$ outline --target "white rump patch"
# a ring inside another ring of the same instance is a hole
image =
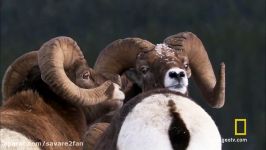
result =
[[[171,121],[167,104],[168,104],[168,101],[165,101],[165,95],[154,95],[145,99],[140,103],[136,105],[133,109],[131,113],[129,113],[124,122],[121,129],[118,137],[118,141],[117,145],[119,150],[172,150],[171,144],[168,137],[168,129],[170,125]],[[162,99],[158,102],[157,99]]]
[[[22,134],[18,132],[10,130],[10,129],[9,129],[4,128],[0,129],[0,149],[3,150],[42,150],[36,145],[35,145],[36,143]]]
[[[172,120],[169,110],[168,104],[169,100],[173,100],[176,106],[176,110],[180,115],[186,126],[190,134],[190,140],[188,145],[187,150],[221,150],[221,138],[218,130],[214,122],[210,116],[198,105],[194,102],[187,98],[178,95],[172,94],[155,94],[147,97],[134,107],[125,119],[121,128],[119,135],[118,134],[117,146],[119,150],[173,150],[171,143],[169,139],[168,131]]]

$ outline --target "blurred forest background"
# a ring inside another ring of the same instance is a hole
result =
[[[213,109],[208,107],[199,94],[192,80],[191,92],[191,96],[212,115],[218,126],[221,133],[224,138],[234,138],[234,118],[247,118],[247,135],[248,143],[223,143],[223,150],[233,150],[237,149],[246,150],[265,150],[265,144],[265,39],[265,0],[178,0],[169,1],[165,0],[77,0],[43,0],[39,1],[35,0],[1,0],[1,55],[0,78],[2,79],[4,72],[8,66],[14,59],[27,52],[32,50],[36,50],[46,41],[54,37],[64,35],[74,38],[83,50],[87,59],[92,67],[100,50],[104,48],[107,44],[119,38],[132,37],[138,37],[149,40],[154,43],[160,43],[167,36],[183,31],[191,31],[198,35],[205,45],[216,72],[218,70],[220,62],[224,61],[226,65],[226,105],[221,109]]]

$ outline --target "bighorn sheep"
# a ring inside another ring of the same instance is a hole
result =
[[[114,117],[110,125],[106,130],[96,145],[95,150],[221,150],[221,137],[216,125],[212,119],[202,108],[189,98],[180,93],[171,91],[167,89],[157,89],[155,90],[147,91],[135,97],[125,104],[119,112]]]
[[[113,42],[103,49],[103,50],[98,57],[94,67],[97,72],[113,74],[122,74],[125,72],[144,92],[156,88],[167,88],[174,91],[178,91],[186,95],[188,83],[187,79],[192,75],[202,93],[209,105],[216,108],[220,108],[224,105],[225,91],[225,66],[222,62],[219,75],[217,82],[207,53],[200,39],[192,33],[188,32],[183,32],[167,37],[162,44],[155,45],[145,40],[138,38],[131,38],[121,39]],[[130,68],[136,69],[135,73],[132,71],[126,72]]]
[[[33,51],[25,54],[17,59],[7,70],[3,80],[2,89],[4,104],[0,109],[0,129],[1,147],[8,148],[11,141],[20,143],[39,142],[45,145],[30,147],[33,149],[82,149],[82,145],[75,146],[75,142],[79,142],[83,140],[86,127],[86,121],[84,112],[81,106],[90,106],[107,100],[120,99],[124,99],[124,94],[120,90],[118,85],[110,81],[106,81],[106,79],[89,68],[80,49],[73,39],[66,37],[57,37],[43,44],[39,51]],[[54,147],[48,144],[56,144],[46,142],[64,142],[63,146]],[[17,143],[19,145],[12,145],[22,148],[22,146]]]
[[[103,74],[109,74],[111,79],[111,74],[120,74],[126,98],[125,102],[137,94],[142,90],[143,93],[153,89],[160,88],[166,88],[170,90],[180,92],[188,96],[187,85],[188,87],[188,78],[192,75],[201,90],[202,93],[209,105],[216,108],[220,108],[224,105],[225,91],[225,66],[222,62],[219,75],[217,82],[207,53],[201,41],[197,36],[190,32],[183,32],[167,37],[164,41],[164,43],[155,45],[145,40],[138,38],[129,38],[117,40],[113,42],[103,49],[98,57],[94,67],[95,70]],[[104,128],[108,128],[104,123],[102,128],[101,124],[97,124],[88,131],[93,132],[97,131],[99,132],[94,139],[98,139],[104,131]],[[132,80],[130,81],[126,78],[128,77]],[[133,86],[131,81],[134,81]],[[96,129],[101,127],[101,130]]]

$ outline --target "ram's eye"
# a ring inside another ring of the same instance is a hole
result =
[[[189,65],[188,64],[184,64],[185,69],[188,69],[189,67]]]
[[[82,76],[83,79],[89,79],[90,73],[89,72],[85,72]]]
[[[140,71],[144,74],[145,74],[149,71],[149,67],[147,66],[142,66],[140,69]]]

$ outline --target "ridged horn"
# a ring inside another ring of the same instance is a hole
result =
[[[202,93],[204,97],[207,101],[209,105],[215,108],[220,108],[224,105],[225,97],[225,64],[221,62],[221,66],[217,81],[210,61],[207,52],[204,47],[200,39],[194,34],[190,32],[183,32],[167,37],[164,41],[168,46],[175,49],[179,51],[182,51],[188,56],[193,78],[196,82]]]
[[[39,67],[41,72],[41,76],[44,82],[49,85],[54,92],[70,102],[86,106],[93,105],[104,101],[108,99],[113,99],[114,84],[110,81],[105,82],[101,85],[95,88],[91,89],[87,89],[81,88],[75,84],[70,80],[66,74],[65,70],[66,70],[78,62],[81,62],[79,66],[76,66],[78,71],[78,67],[81,67],[87,64],[82,52],[76,42],[72,39],[68,37],[56,37],[43,44],[39,51],[38,59],[39,61]]]
[[[16,93],[17,90],[20,83],[24,80],[25,80],[29,72],[34,66],[38,66],[37,53],[37,51],[31,51],[17,58],[7,69],[4,75],[2,83],[2,92],[3,100],[4,100]]]
[[[120,74],[127,69],[131,67],[135,67],[137,55],[141,52],[145,52],[154,49],[154,44],[153,44],[148,41],[138,38],[126,38],[124,39],[120,39],[113,42],[108,45],[102,50],[97,59],[94,67],[95,71],[103,73]]]

